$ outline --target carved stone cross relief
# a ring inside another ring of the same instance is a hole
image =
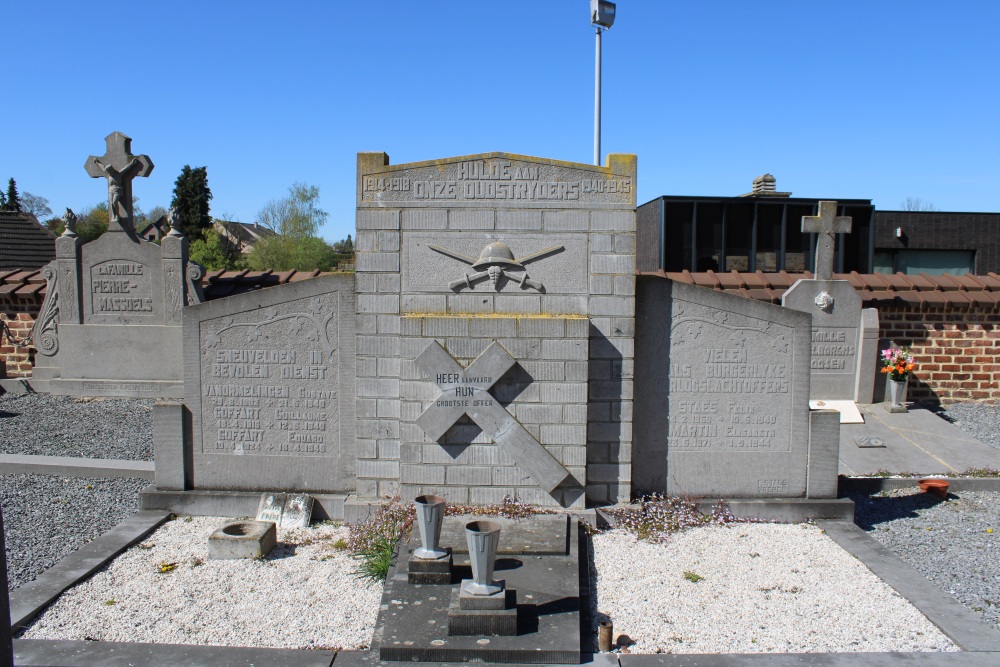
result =
[[[131,154],[131,138],[117,131],[105,137],[107,152],[102,156],[89,156],[85,164],[86,172],[93,178],[106,177],[108,182],[109,220],[108,231],[115,232],[126,231],[130,234],[134,232],[132,194],[132,180],[136,177],[147,177],[155,167],[147,155],[135,156]]]
[[[852,218],[848,216],[836,216],[837,206],[837,201],[819,201],[819,216],[803,216],[801,232],[817,233],[817,242],[815,262],[815,274],[817,280],[831,280],[833,273],[834,251],[834,233],[849,233],[851,229]]]
[[[436,341],[432,341],[415,359],[417,366],[432,379],[442,392],[415,421],[434,441],[440,439],[463,415],[467,415],[530,476],[537,485],[550,493],[562,483],[570,474],[488,391],[517,361],[495,341],[465,369]]]

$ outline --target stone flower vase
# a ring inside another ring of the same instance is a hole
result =
[[[474,595],[493,595],[503,590],[503,586],[492,580],[499,541],[500,524],[488,521],[474,521],[466,524],[466,535],[472,570],[473,578],[464,582],[462,586],[467,593]]]
[[[422,495],[415,498],[416,514],[422,547],[415,549],[413,553],[414,557],[425,560],[435,560],[447,557],[449,552],[440,548],[440,536],[445,510],[445,498],[434,495]]]
[[[905,411],[905,406],[903,402],[905,399],[907,380],[897,381],[890,378],[888,379],[890,395],[890,408],[900,411]]]

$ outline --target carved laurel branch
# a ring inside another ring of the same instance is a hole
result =
[[[741,326],[731,325],[717,319],[690,316],[682,320],[676,321],[671,328],[671,336],[678,327],[687,326],[686,336],[684,331],[680,332],[679,342],[684,342],[685,340],[697,338],[701,333],[702,324],[707,324],[713,327],[726,329],[732,332],[731,340],[738,347],[745,347],[747,333],[756,333],[771,337],[771,347],[780,352],[787,352],[789,342],[783,334],[774,334],[770,332],[770,324],[761,327]]]
[[[42,269],[41,274],[47,281],[47,287],[46,296],[42,305],[41,312],[32,329],[31,336],[35,343],[37,349],[43,356],[54,356],[58,351],[58,341],[57,320],[59,312],[58,281],[58,272],[52,264],[47,264]]]
[[[304,326],[311,323],[317,332],[306,335],[307,339],[319,343],[328,356],[332,357],[335,350],[326,331],[330,321],[334,317],[334,313],[321,317],[319,304],[315,304],[312,313],[299,312],[282,315],[277,315],[276,309],[271,308],[268,313],[268,319],[262,322],[242,323],[234,323],[231,318],[227,319],[223,327],[215,332],[209,332],[206,337],[206,347],[214,347],[221,342],[220,334],[228,330],[246,327],[252,329],[248,334],[248,342],[253,342],[259,339],[262,334],[261,329],[267,325],[286,320],[295,320],[292,326],[291,334],[295,335],[299,334]]]

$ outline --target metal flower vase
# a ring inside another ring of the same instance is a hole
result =
[[[493,576],[499,540],[500,527],[498,523],[487,521],[474,521],[466,524],[466,536],[473,576],[472,580],[465,581],[462,585],[463,590],[469,594],[483,596],[496,594],[503,590],[503,583],[493,581]]]
[[[890,393],[890,407],[901,411],[905,409],[903,402],[905,395],[907,381],[905,379],[901,381],[890,379],[888,380]]]
[[[422,495],[415,498],[417,520],[422,546],[414,550],[413,555],[417,558],[425,560],[435,560],[444,558],[448,556],[448,551],[440,548],[440,536],[445,510],[445,498],[434,495]]]

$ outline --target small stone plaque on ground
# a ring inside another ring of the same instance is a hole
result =
[[[283,528],[303,528],[308,527],[310,523],[314,500],[309,494],[288,494],[284,504],[283,513],[280,521],[279,526]]]
[[[886,446],[880,437],[869,435],[867,436],[854,437],[855,444],[860,448],[885,448]]]
[[[282,520],[283,510],[287,498],[286,494],[280,493],[264,493],[261,497],[256,516],[256,521],[269,521],[279,525]]]

